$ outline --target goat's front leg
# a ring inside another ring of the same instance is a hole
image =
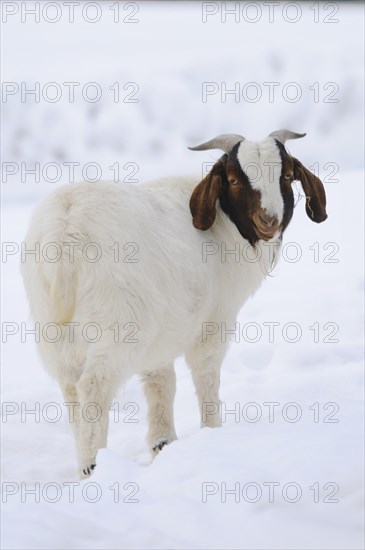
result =
[[[221,427],[220,402],[219,393],[221,365],[225,354],[225,346],[219,346],[217,350],[212,350],[207,356],[207,351],[202,343],[200,343],[187,353],[185,357],[188,364],[191,369],[193,381],[195,386],[200,409],[201,421],[201,427]]]
[[[148,409],[148,424],[149,424],[147,437],[148,445],[156,455],[161,450],[163,446],[177,439],[174,424],[174,419],[173,406],[176,387],[176,377],[173,365],[168,367],[154,372],[143,372],[142,379],[144,387],[144,392],[147,399]]]

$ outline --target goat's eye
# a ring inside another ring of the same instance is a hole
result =
[[[285,180],[289,181],[293,179],[293,174],[291,173],[287,173],[284,177]]]

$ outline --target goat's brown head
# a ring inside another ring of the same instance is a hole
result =
[[[292,186],[294,180],[300,180],[306,198],[305,205],[307,214],[311,220],[320,223],[326,219],[326,196],[322,182],[296,159],[287,152],[284,145],[286,140],[304,137],[306,134],[297,134],[284,129],[270,134],[267,138],[260,142],[252,142],[239,135],[221,135],[208,142],[190,149],[193,150],[221,149],[225,153],[213,167],[209,174],[197,185],[190,199],[190,208],[193,218],[193,224],[197,229],[206,230],[212,226],[216,216],[216,204],[218,199],[223,211],[228,215],[243,237],[253,245],[260,239],[269,240],[282,234],[292,218],[294,206],[294,197]]]

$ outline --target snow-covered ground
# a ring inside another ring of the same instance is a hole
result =
[[[328,221],[318,226],[309,221],[300,200],[286,235],[283,256],[274,273],[240,313],[238,331],[223,364],[221,388],[223,428],[200,430],[198,408],[190,375],[181,357],[176,362],[178,386],[174,413],[179,440],[163,450],[152,463],[145,444],[146,408],[139,381],[133,378],[116,396],[111,418],[108,449],[99,452],[97,469],[89,480],[79,482],[71,431],[59,389],[42,368],[32,335],[24,332],[32,326],[19,272],[20,254],[9,255],[3,263],[2,319],[3,331],[2,372],[2,548],[132,548],[363,549],[363,246],[362,81],[362,5],[340,2],[337,15],[320,3],[318,13],[310,9],[311,3],[301,4],[302,16],[295,24],[284,20],[296,15],[281,3],[271,24],[268,9],[261,3],[262,17],[254,24],[243,20],[254,12],[221,21],[223,3],[209,3],[219,11],[202,22],[202,3],[139,3],[138,24],[113,23],[112,3],[104,2],[99,23],[84,22],[75,6],[75,23],[67,24],[65,10],[58,24],[21,22],[21,11],[3,24],[3,80],[20,84],[57,82],[64,93],[64,82],[97,82],[103,92],[102,100],[91,104],[79,97],[72,103],[63,98],[58,102],[20,100],[20,92],[3,102],[3,145],[2,241],[21,244],[34,206],[49,190],[70,180],[67,162],[76,162],[75,179],[87,162],[99,163],[104,179],[114,176],[110,166],[119,162],[122,179],[135,170],[138,181],[161,175],[201,173],[217,154],[191,153],[185,147],[224,132],[239,132],[255,140],[282,126],[308,133],[305,139],[288,144],[291,152],[323,177],[328,197]],[[221,96],[223,81],[229,89],[238,81],[241,97],[247,83],[260,84],[263,97],[256,103]],[[124,96],[137,88],[122,89],[127,81],[138,84],[137,103],[114,102],[110,87],[117,81]],[[286,84],[295,82],[303,94],[297,102],[284,101],[281,93]],[[59,163],[60,181],[51,183],[52,172],[41,172],[47,163]],[[220,91],[202,101],[203,82]],[[25,170],[40,162],[40,183]],[[266,83],[275,82],[278,93],[270,103]],[[120,15],[124,17],[134,9],[122,3]],[[340,19],[338,23],[324,23],[324,16]],[[323,102],[330,92],[338,103]],[[5,337],[12,327],[19,331]]]

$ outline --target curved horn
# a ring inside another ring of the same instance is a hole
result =
[[[224,134],[215,137],[211,140],[199,145],[195,147],[189,147],[187,148],[193,151],[199,151],[213,149],[219,149],[223,151],[227,154],[229,154],[235,145],[239,142],[245,139],[243,136],[235,134]]]
[[[283,145],[289,139],[297,139],[306,136],[306,133],[297,133],[290,131],[286,129],[280,129],[282,130],[275,131],[269,134],[269,136],[274,138],[281,142]]]

